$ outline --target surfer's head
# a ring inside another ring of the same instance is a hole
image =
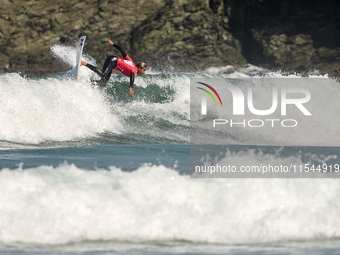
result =
[[[145,73],[146,69],[146,64],[143,62],[138,62],[136,65],[136,66],[138,69],[137,74],[141,75]]]

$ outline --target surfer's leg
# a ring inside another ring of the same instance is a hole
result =
[[[117,64],[117,62],[118,58],[114,56],[111,56],[107,57],[104,63],[102,70],[99,69],[99,68],[88,63],[86,64],[86,68],[87,67],[96,73],[101,77],[107,77],[109,73],[110,74],[109,77],[110,77],[112,70]]]
[[[112,69],[116,67],[118,59],[116,56],[108,56],[105,60],[102,70],[101,70],[97,67],[90,64],[87,64],[86,66],[101,77],[103,77],[101,79],[96,81],[92,81],[94,84],[103,87],[105,87],[106,84],[110,78],[110,77],[112,73]]]
[[[102,86],[104,87],[108,81],[112,73],[112,69],[117,65],[118,58],[115,56],[108,56],[105,60],[102,70],[101,70],[97,67],[94,66],[90,64],[87,64],[86,66],[93,71],[98,74],[101,78],[101,80],[96,81],[92,81],[97,85]]]
[[[108,56],[105,60],[102,70],[102,79],[100,80],[102,84],[106,84],[108,81],[112,73],[112,69],[117,65],[118,58],[115,56]]]
[[[103,75],[101,70],[99,68],[92,65],[88,63],[87,62],[86,67],[87,67],[96,73],[100,76],[102,77],[102,75]]]

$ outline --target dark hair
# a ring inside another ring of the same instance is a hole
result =
[[[142,68],[142,69],[146,68],[146,64],[143,62],[138,62],[136,65],[137,68]]]

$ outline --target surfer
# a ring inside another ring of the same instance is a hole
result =
[[[102,70],[99,69],[99,68],[85,62],[86,61],[81,61],[81,66],[85,66],[87,67],[99,75],[102,78],[98,81],[93,81],[98,85],[104,87],[108,81],[111,75],[113,69],[120,71],[124,75],[130,78],[130,84],[129,93],[132,98],[134,93],[133,88],[134,81],[136,74],[140,75],[144,74],[146,69],[146,65],[144,62],[140,62],[135,65],[135,64],[132,60],[126,53],[119,45],[114,44],[112,40],[108,39],[107,41],[113,46],[121,52],[123,59],[113,55],[106,57]]]

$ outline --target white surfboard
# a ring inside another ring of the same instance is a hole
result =
[[[80,66],[81,61],[81,57],[85,41],[86,37],[87,36],[82,36],[79,40],[77,44],[76,59],[76,64],[74,74],[76,79],[79,80]]]

